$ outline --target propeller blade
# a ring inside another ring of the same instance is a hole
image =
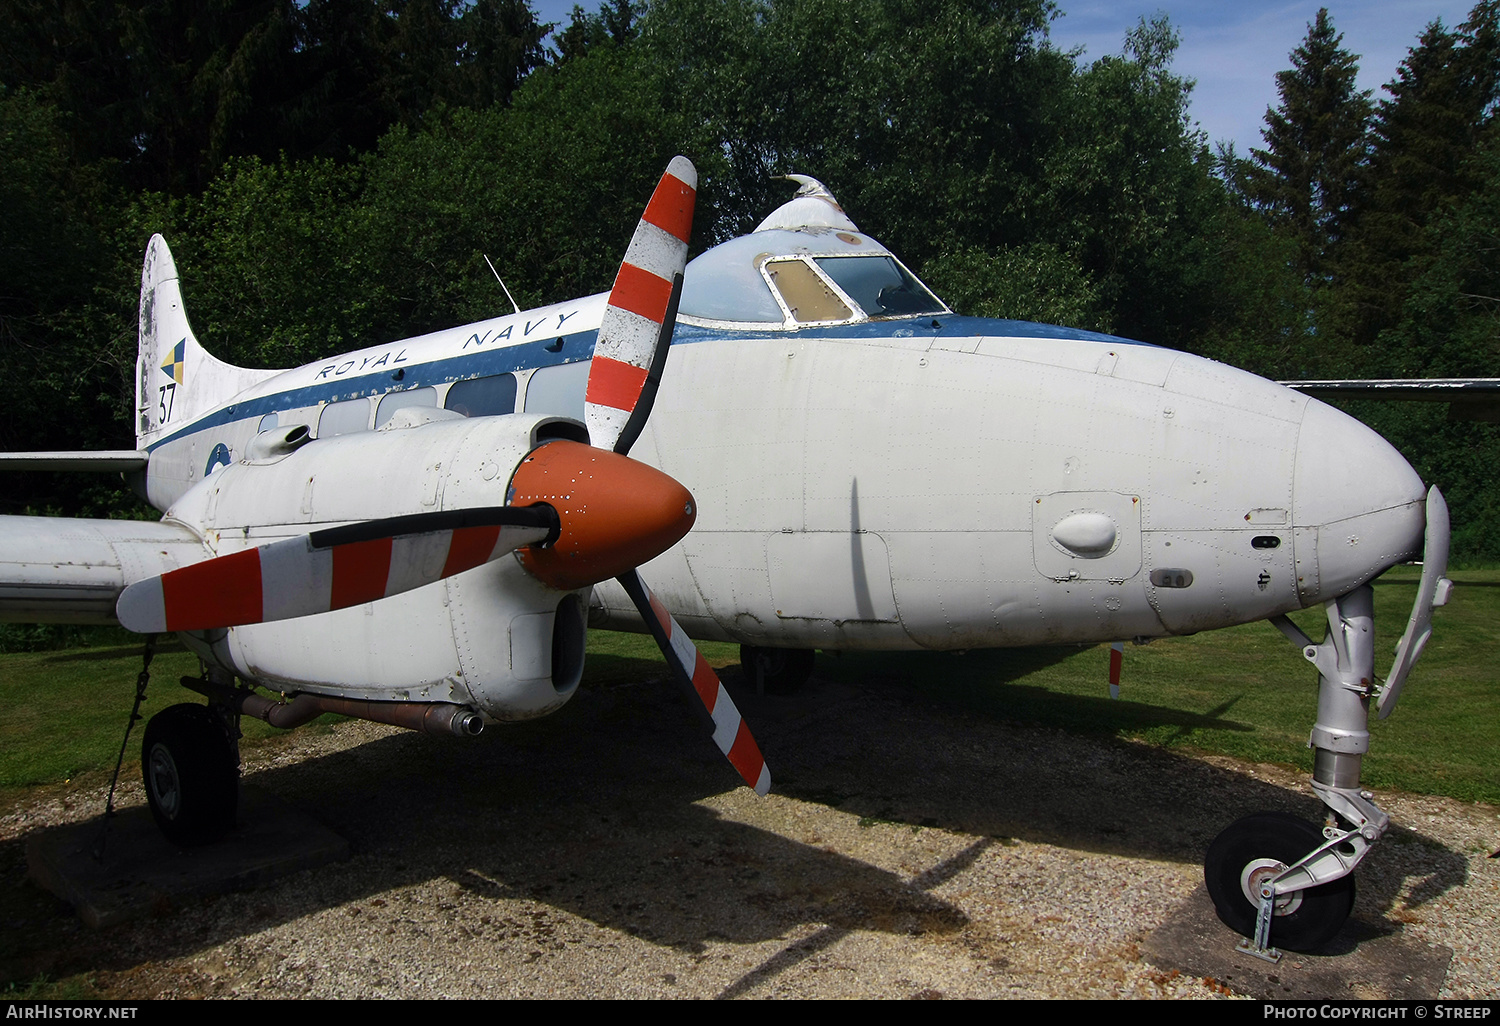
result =
[[[626,454],[642,430],[656,394],[676,318],[696,196],[697,176],[693,164],[679,155],[670,162],[640,220],[616,278],[600,325],[586,391],[585,419],[593,445]]]
[[[1123,660],[1124,642],[1115,642],[1110,644],[1109,665],[1109,688],[1111,699],[1119,699],[1121,675]]]
[[[679,680],[688,684],[703,703],[713,721],[715,743],[748,785],[764,797],[772,781],[757,744],[722,683],[685,632],[645,584],[637,571],[631,570],[617,578],[638,609]]]
[[[557,517],[549,507],[490,507],[394,517],[328,529],[213,558],[134,583],[121,592],[115,611],[122,626],[139,633],[204,630],[294,618],[355,605],[398,594],[483,564],[513,550],[557,537]]]

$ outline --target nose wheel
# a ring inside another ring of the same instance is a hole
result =
[[[1205,861],[1205,883],[1219,919],[1234,931],[1247,937],[1255,934],[1262,887],[1326,842],[1321,829],[1306,821],[1280,812],[1261,812],[1237,820],[1211,843]],[[1274,895],[1272,937],[1278,946],[1294,951],[1311,952],[1323,946],[1339,932],[1352,910],[1355,896],[1354,875],[1347,875],[1328,883]]]

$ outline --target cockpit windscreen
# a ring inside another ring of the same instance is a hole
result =
[[[940,314],[945,312],[945,306],[917,280],[889,256],[862,255],[858,256],[827,256],[814,258],[816,264],[851,298],[871,317]]]

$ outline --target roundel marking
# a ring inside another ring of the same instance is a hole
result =
[[[223,442],[216,444],[211,452],[205,467],[204,476],[208,476],[221,466],[228,466],[233,462],[230,450]]]

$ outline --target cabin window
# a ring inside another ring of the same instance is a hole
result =
[[[854,316],[853,312],[840,296],[811,266],[801,259],[768,260],[764,266],[766,273],[795,321],[803,323],[847,320]]]
[[[361,398],[328,404],[324,406],[318,422],[318,438],[325,438],[368,430],[370,409],[368,399]]]
[[[852,299],[871,317],[911,315],[946,312],[943,304],[892,257],[881,255],[863,256],[832,256],[815,258],[816,264]]]
[[[398,409],[410,407],[437,407],[436,388],[428,386],[396,392],[391,392],[382,397],[377,407],[375,425],[377,429],[388,421]]]
[[[584,420],[584,399],[591,360],[576,363],[540,368],[533,372],[527,384],[524,407],[527,412],[546,413],[569,417],[580,421]]]
[[[266,431],[277,427],[279,423],[279,419],[278,414],[273,412],[265,415],[260,420],[257,429],[257,433]]]
[[[514,375],[508,373],[455,382],[451,385],[445,398],[444,407],[468,417],[477,417],[509,414],[514,413],[517,393],[517,381]]]

